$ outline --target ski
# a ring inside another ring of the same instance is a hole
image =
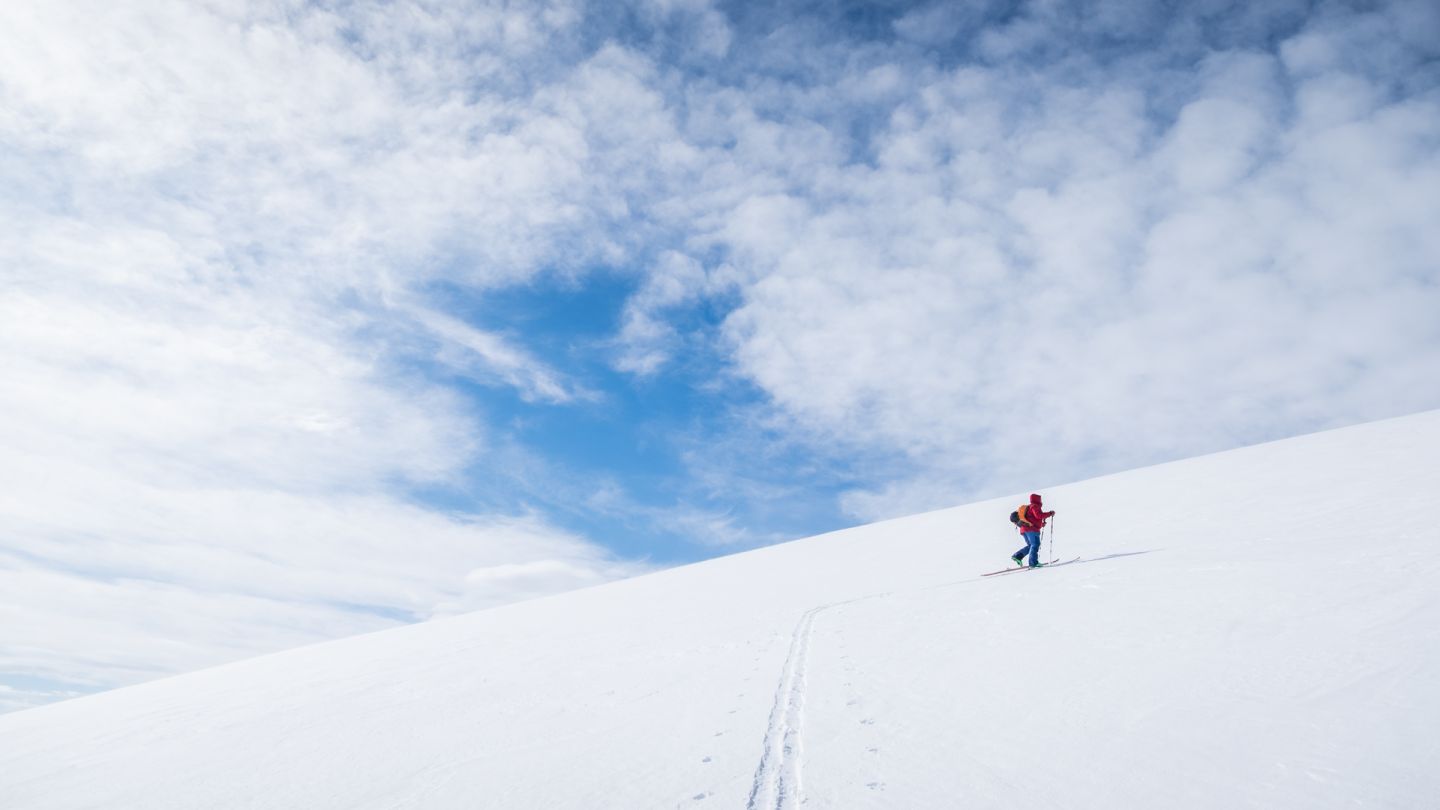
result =
[[[1003,569],[998,571],[982,574],[981,576],[986,577],[1015,572],[1033,570],[1027,565],[1023,565],[1016,567]],[[1077,557],[1072,559],[1061,562],[1054,560],[1044,563],[1036,567],[1051,567],[1078,562],[1081,558]]]

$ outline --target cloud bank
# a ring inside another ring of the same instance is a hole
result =
[[[345,15],[300,3],[268,6],[19,3],[0,11],[0,137],[3,141],[0,321],[0,442],[4,447],[0,574],[6,596],[0,672],[16,683],[0,699],[9,708],[311,641],[552,592],[645,571],[517,503],[489,512],[439,510],[414,501],[412,491],[456,482],[488,455],[492,436],[482,414],[432,368],[546,404],[587,398],[583,387],[506,339],[447,316],[422,291],[438,278],[481,288],[512,283],[553,264],[578,266],[624,249],[601,234],[624,202],[588,171],[584,121],[572,115],[568,82],[607,81],[582,67],[540,99],[527,63],[574,20],[563,5],[523,10],[356,7]],[[525,578],[486,576],[507,566],[531,566]]]
[[[797,428],[823,441],[899,450],[905,459],[889,480],[854,490],[845,501],[857,516],[869,519],[952,503],[962,494],[997,493],[1436,405],[1440,298],[1437,287],[1440,158],[1434,8],[1396,3],[1369,12],[1328,5],[1309,15],[1299,9],[1139,18],[1103,4],[1024,5],[1002,23],[931,25],[941,6],[913,11],[895,22],[896,33],[966,41],[956,67],[919,69],[902,85],[886,64],[848,66],[825,85],[805,87],[798,108],[843,109],[870,89],[887,100],[857,159],[836,160],[857,145],[795,149],[782,164],[793,188],[735,205],[712,235],[738,267],[742,302],[724,325],[739,371],[763,388]]]

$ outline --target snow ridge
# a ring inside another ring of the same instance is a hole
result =
[[[792,810],[800,804],[802,766],[803,762],[802,725],[808,651],[815,616],[832,605],[824,605],[805,611],[792,634],[790,646],[765,735],[764,751],[756,770],[746,810]]]

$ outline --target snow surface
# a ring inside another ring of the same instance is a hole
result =
[[[715,808],[1281,808],[1440,808],[1440,534],[1440,415],[1436,411],[1046,489],[1060,558],[1082,557],[1073,565],[981,578],[1021,545],[1005,519],[1021,495],[843,531],[541,600],[301,649],[0,717],[0,808]]]

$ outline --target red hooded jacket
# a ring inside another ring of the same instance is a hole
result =
[[[1021,522],[1017,527],[1020,533],[1032,531],[1042,531],[1048,518],[1054,515],[1053,511],[1043,511],[1041,497],[1037,494],[1031,494],[1030,503],[1018,510]]]

